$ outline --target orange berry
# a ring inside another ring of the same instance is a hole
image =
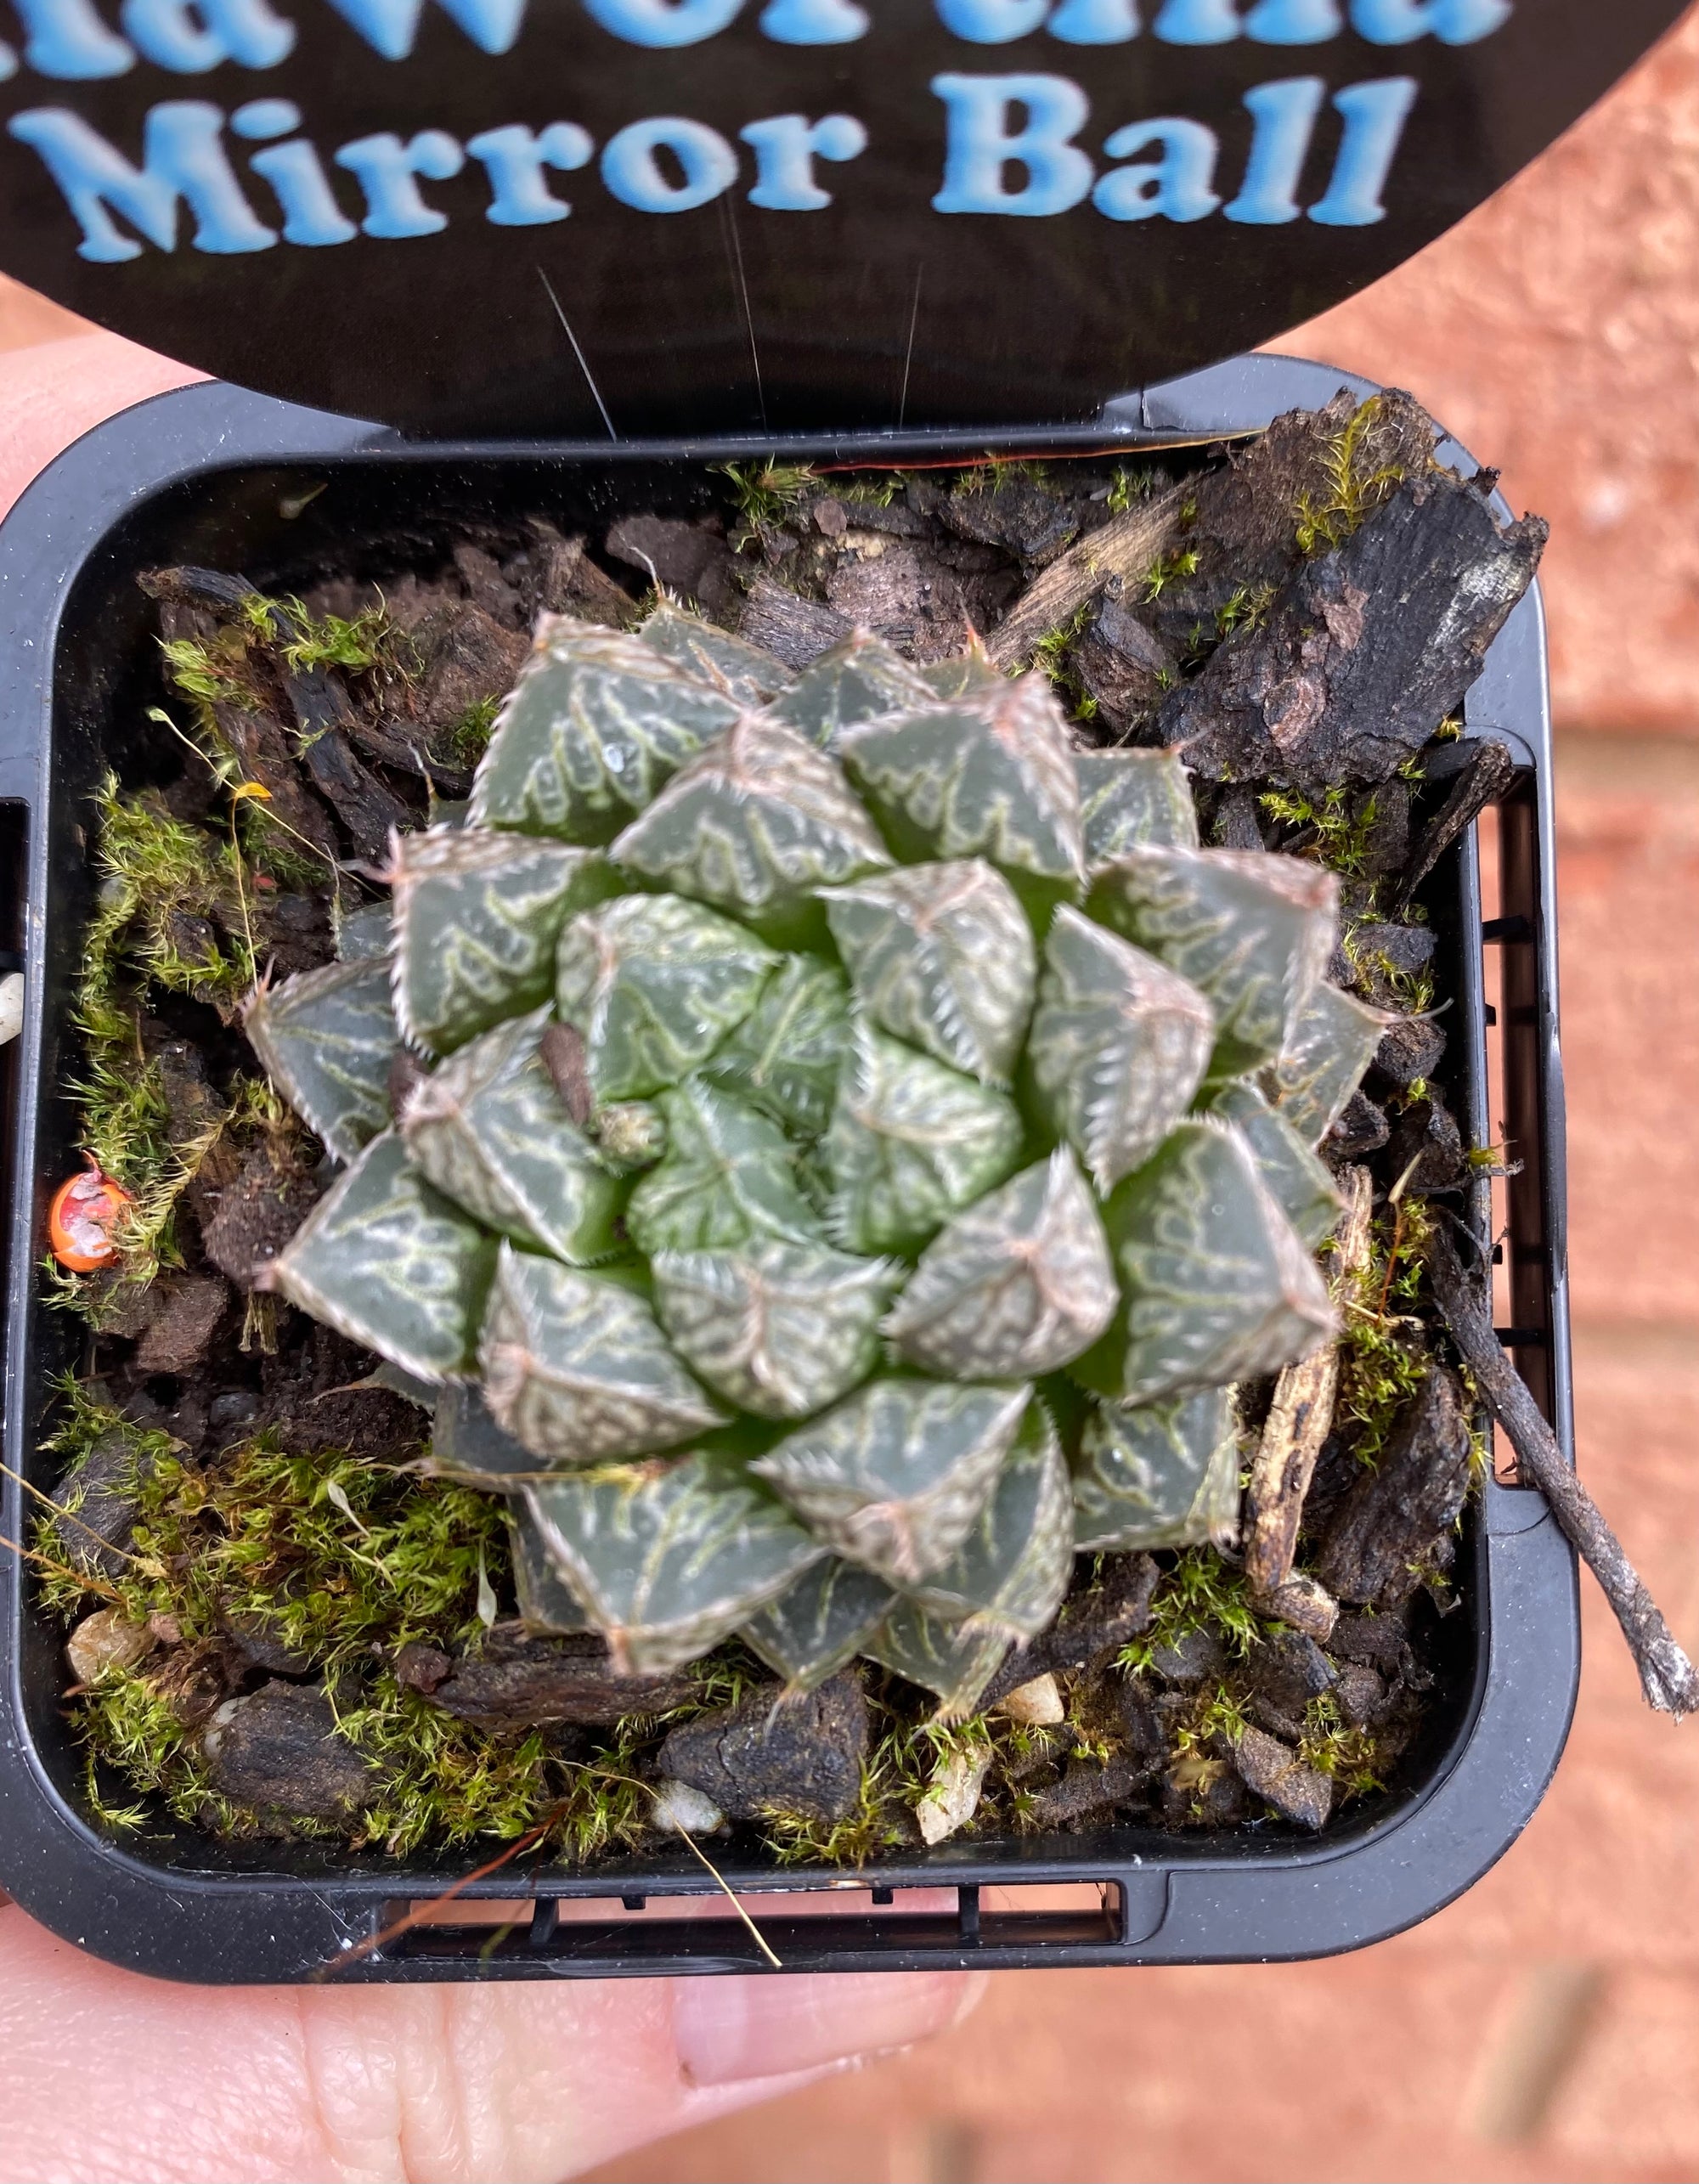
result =
[[[133,1203],[131,1194],[115,1181],[104,1176],[92,1159],[87,1167],[65,1182],[54,1194],[48,1211],[48,1236],[54,1256],[65,1268],[76,1273],[92,1272],[114,1261],[118,1253],[111,1234],[123,1210]]]

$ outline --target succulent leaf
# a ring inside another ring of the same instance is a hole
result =
[[[491,1415],[477,1387],[458,1382],[440,1391],[435,1407],[429,1465],[432,1473],[492,1492],[509,1492],[530,1481],[550,1476],[562,1467],[557,1463],[542,1459],[498,1425]]]
[[[528,1634],[534,1635],[574,1635],[591,1631],[595,1627],[570,1585],[556,1566],[531,1510],[522,1504],[505,1512],[511,1566],[520,1620]]]
[[[570,916],[617,892],[620,883],[599,854],[561,844],[492,832],[440,827],[398,838],[392,866],[395,939],[392,975],[395,1015],[407,1037],[430,1052],[446,1054],[504,1020],[549,1000],[554,988],[556,945]]]
[[[547,1007],[513,1019],[461,1048],[415,1088],[402,1119],[403,1134],[413,1160],[436,1188],[474,1217],[517,1243],[542,1249],[573,1264],[586,1264],[613,1252],[624,1188],[567,1115],[537,1047],[549,1015]]]
[[[1034,1085],[1052,1124],[1086,1162],[1099,1189],[1107,1192],[1147,1159],[1188,1109],[1206,1069],[1215,1038],[1214,1011],[1197,989],[1157,959],[1063,905],[1057,909],[1047,941],[1029,1051]]]
[[[1067,1590],[1075,1553],[1073,1498],[1070,1478],[1055,1429],[1041,1402],[1032,1402],[990,1497],[961,1546],[947,1563],[906,1589],[923,1611],[945,1619],[1024,1639],[1038,1635],[1052,1622]]]
[[[939,1696],[941,1716],[947,1722],[971,1716],[1013,1643],[1006,1633],[934,1618],[912,1600],[899,1601],[868,1641],[865,1650],[886,1668]]]
[[[1319,1144],[1358,1087],[1391,1018],[1328,983],[1318,984],[1291,1026],[1284,1049],[1266,1075],[1273,1103],[1294,1129],[1312,1146]]]
[[[799,1243],[824,1240],[821,1218],[797,1186],[795,1152],[776,1125],[754,1109],[697,1078],[663,1096],[658,1103],[665,1124],[668,1151],[635,1187],[625,1215],[627,1232],[641,1250],[651,1257],[661,1252],[736,1249],[767,1235]]]
[[[597,1103],[646,1097],[675,1085],[708,1058],[728,1032],[749,1014],[777,957],[756,934],[698,904],[667,895],[635,895],[618,899],[572,918],[561,937],[556,972],[560,1016],[584,1036],[590,1077]]]
[[[746,714],[678,771],[650,805],[616,839],[610,854],[622,867],[651,881],[729,911],[770,935],[788,936],[803,929],[815,889],[886,869],[892,860],[862,805],[852,794],[838,767],[795,731],[757,714]]]
[[[434,1383],[469,1375],[477,1365],[478,1333],[495,1263],[495,1240],[434,1190],[411,1161],[398,1133],[387,1131],[376,1137],[316,1206],[271,1267],[271,1284],[299,1308],[423,1380]]]
[[[1278,1054],[1316,988],[1335,942],[1338,888],[1335,877],[1318,865],[1265,853],[1148,847],[1129,852],[1096,874],[1087,913],[1149,951],[1199,989],[1215,1008],[1218,1036],[1210,1075],[1224,1079],[1261,1067]]]
[[[528,1488],[524,1499],[551,1558],[624,1673],[659,1673],[695,1659],[782,1594],[824,1551],[779,1503],[731,1459],[694,1454],[672,1462],[605,1469]]]
[[[645,1299],[629,1284],[608,1274],[581,1272],[502,1244],[483,1329],[482,1357],[486,1400],[494,1421],[537,1456],[555,1462],[582,1464],[664,1450],[721,1421],[721,1414],[672,1351]]]
[[[864,720],[933,704],[936,697],[920,674],[889,645],[867,630],[860,629],[811,663],[793,686],[768,708],[770,716],[798,731],[820,748],[833,749],[842,731]]]
[[[1075,1543],[1079,1551],[1151,1550],[1211,1541],[1229,1543],[1238,1519],[1240,1453],[1229,1390],[1216,1388],[1160,1403],[1130,1408],[1106,1403],[1094,1406],[1083,1430],[1074,1472]]]
[[[1104,1338],[1071,1369],[1083,1385],[1128,1403],[1140,1404],[1270,1373],[1304,1355],[1333,1329],[1333,1315],[1318,1270],[1263,1182],[1250,1144],[1230,1126],[1206,1118],[1180,1125],[1147,1165],[1119,1185],[1104,1205],[1104,1219],[1126,1303]]]
[[[1344,1203],[1329,1171],[1290,1123],[1247,1081],[1228,1086],[1211,1103],[1211,1110],[1235,1126],[1250,1145],[1263,1180],[1305,1245],[1312,1250],[1333,1228]]]
[[[1060,1149],[957,1214],[926,1250],[884,1329],[903,1357],[924,1371],[952,1380],[1035,1377],[1056,1370],[1081,1353],[1104,1334],[1120,1301],[1106,1239],[1094,1203],[1070,1151]]]
[[[1085,866],[1080,800],[1064,720],[1050,686],[1042,674],[978,686],[952,703],[861,724],[844,731],[839,746],[847,770],[882,814],[910,828],[930,855],[945,860],[981,855],[1001,868],[1070,884],[1083,878]]]
[[[260,987],[248,1005],[244,1028],[270,1080],[336,1160],[348,1163],[391,1120],[390,1070],[400,1043],[391,1005],[388,965],[382,958],[365,958],[296,973],[275,988]]]
[[[965,650],[959,654],[915,664],[915,671],[930,691],[934,701],[952,701],[967,694],[998,686],[1006,680],[1003,671],[992,662],[978,635],[972,635]]]
[[[469,826],[589,844],[606,843],[636,812],[643,809],[675,770],[729,725],[742,708],[740,700],[677,669],[643,641],[545,615],[517,682],[500,708],[490,742],[474,777]]]
[[[738,1635],[793,1688],[807,1690],[824,1681],[860,1653],[898,1596],[880,1578],[839,1558],[829,1555],[810,1567],[782,1594],[739,1629]]]
[[[364,905],[344,916],[338,915],[336,921],[336,943],[337,959],[342,962],[353,962],[387,956],[393,939],[392,906],[387,899]]]
[[[942,1566],[959,1548],[989,1497],[1027,1406],[1030,1388],[934,1384],[916,1379],[894,1378],[872,1382],[756,1459],[751,1469],[769,1480],[816,1536],[838,1553],[901,1587]]]
[[[1141,846],[1163,846],[1196,849],[1199,844],[1195,807],[1189,788],[1188,771],[1177,753],[1165,750],[1129,749],[1074,753],[1073,763],[1080,791],[1087,864],[1091,871]]]
[[[635,634],[640,642],[697,680],[726,693],[742,706],[756,707],[788,690],[793,680],[790,670],[773,655],[662,598],[645,618]]]
[[[879,1323],[901,1276],[889,1261],[855,1258],[821,1244],[799,1244],[754,1237],[735,1250],[660,1251],[652,1260],[657,1312],[675,1349],[706,1385],[733,1406],[762,1417],[798,1419],[819,1411],[866,1379],[880,1361]]]
[[[830,1223],[835,1239],[850,1250],[868,1253],[919,1249],[951,1214],[1008,1177],[1020,1158],[1024,1133],[1019,1112],[1007,1097],[861,1023],[844,1062],[824,1152],[833,1193]]]
[[[826,1130],[851,1034],[850,990],[846,979],[835,968],[812,957],[793,954],[765,987],[753,1011],[715,1052],[704,1068],[708,1077],[723,1083],[785,1127],[805,1137],[816,1137]]]
[[[1037,968],[1031,928],[1015,892],[991,864],[973,859],[914,866],[821,892],[833,937],[850,971],[857,996],[872,1020],[888,1032],[985,1082],[1007,1084],[1019,1058],[1034,998]]]

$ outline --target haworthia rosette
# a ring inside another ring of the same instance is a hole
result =
[[[1007,1097],[861,1023],[844,1062],[833,1118],[822,1146],[833,1193],[830,1221],[835,1240],[852,1251],[872,1253],[918,1250],[949,1216],[1008,1176],[1019,1159],[1024,1132],[1019,1112]]]
[[[799,731],[820,748],[832,749],[844,730],[862,720],[936,703],[935,695],[918,671],[882,640],[864,629],[856,629],[847,639],[813,661],[793,686],[767,708],[770,716]]]
[[[392,958],[395,1014],[408,1038],[431,1052],[447,1053],[509,1018],[548,1001],[554,989],[556,943],[572,914],[617,892],[621,884],[599,854],[561,844],[485,832],[440,827],[398,838],[392,871],[395,936]]]
[[[749,1014],[777,957],[754,933],[697,903],[668,895],[631,895],[575,916],[560,937],[556,982],[559,1013],[584,1036],[591,1083],[598,1103],[648,1096],[675,1085],[708,1058],[731,1030]]]
[[[1108,1327],[1120,1300],[1109,1248],[1094,1202],[1070,1152],[1064,1149],[1020,1173],[955,1216],[928,1247],[885,1324],[885,1332],[903,1357],[924,1371],[954,1380],[1035,1377],[1058,1369],[1088,1348]]]
[[[1034,1402],[988,1499],[962,1544],[948,1561],[906,1589],[927,1613],[1025,1640],[1036,1635],[1051,1623],[1068,1589],[1075,1548],[1072,1493],[1068,1470],[1054,1427],[1041,1402]]]
[[[1047,941],[1028,1052],[1037,1098],[1055,1129],[1073,1146],[1104,1192],[1147,1160],[1190,1105],[1207,1066],[1215,1036],[1215,1013],[1198,989],[1150,955],[1063,905],[1057,909]]]
[[[568,1116],[537,1048],[550,1013],[546,1007],[507,1023],[461,1048],[415,1089],[402,1119],[403,1133],[413,1159],[437,1188],[490,1228],[574,1264],[590,1263],[614,1251],[625,1189]]]
[[[635,1184],[624,1220],[631,1240],[651,1258],[660,1252],[737,1248],[759,1236],[775,1236],[795,1242],[825,1241],[821,1221],[797,1184],[796,1153],[776,1125],[749,1106],[697,1077],[658,1099],[667,1137],[666,1154]]]
[[[248,1006],[243,1027],[269,1079],[338,1161],[349,1162],[391,1120],[390,1070],[400,1043],[391,1005],[388,965],[381,957],[357,959],[297,973],[277,986],[258,988]]]
[[[1199,847],[1195,805],[1189,789],[1188,772],[1177,753],[1163,750],[1130,749],[1075,753],[1073,762],[1079,787],[1087,862],[1092,869],[1136,848],[1149,846]]]
[[[1097,874],[1087,905],[1087,913],[1154,955],[1204,992],[1216,1013],[1216,1043],[1210,1073],[1225,1078],[1261,1067],[1278,1056],[1322,977],[1336,934],[1337,880],[1319,865],[1267,853],[1149,848],[1130,851]]]
[[[738,1630],[738,1635],[793,1688],[811,1689],[842,1668],[860,1651],[898,1598],[882,1579],[836,1556],[828,1556],[810,1567],[785,1592]]]
[[[904,1600],[894,1608],[867,1642],[866,1651],[883,1666],[940,1696],[941,1715],[945,1721],[961,1720],[972,1714],[1013,1643],[1006,1633],[949,1622],[929,1615],[917,1603]]]
[[[1211,1109],[1235,1126],[1250,1145],[1263,1180],[1302,1242],[1312,1250],[1334,1227],[1344,1203],[1329,1171],[1290,1123],[1252,1085],[1241,1081],[1225,1087],[1211,1103]]]
[[[555,1462],[583,1464],[666,1449],[721,1421],[721,1414],[669,1346],[647,1302],[633,1287],[611,1275],[577,1270],[502,1244],[483,1332],[482,1357],[486,1400],[497,1423],[539,1457]]]
[[[545,615],[517,681],[500,710],[492,737],[475,776],[469,819],[473,829],[498,829],[583,844],[606,843],[649,801],[677,767],[728,725],[742,708],[740,700],[685,673],[640,640]]]
[[[657,1313],[675,1347],[703,1382],[728,1402],[761,1417],[803,1418],[827,1406],[868,1376],[880,1360],[879,1324],[902,1272],[889,1261],[854,1257],[826,1246],[754,1237],[734,1250],[663,1251],[652,1261]]]
[[[793,679],[789,669],[774,656],[696,615],[683,611],[663,599],[646,615],[635,634],[641,644],[700,682],[723,691],[744,706],[758,706],[788,689]]]
[[[697,1454],[673,1461],[601,1470],[529,1488],[524,1498],[548,1552],[624,1673],[661,1673],[697,1657],[784,1591],[823,1551],[778,1501],[731,1459]]]
[[[889,867],[890,855],[837,765],[795,731],[759,714],[746,714],[682,768],[612,845],[609,854],[623,870],[727,911],[770,935],[801,928],[814,891]]]
[[[906,825],[931,855],[945,860],[981,855],[1002,868],[1066,884],[1080,881],[1085,871],[1079,793],[1064,717],[1046,678],[1033,674],[974,687],[951,703],[863,723],[844,732],[839,748],[851,777],[887,815]]]
[[[1239,1517],[1240,1453],[1230,1390],[1213,1388],[1167,1402],[1131,1408],[1107,1403],[1094,1404],[1082,1431],[1072,1480],[1075,1548],[1083,1552],[1150,1550],[1211,1542],[1221,1546],[1232,1543]]]
[[[1070,1369],[1086,1385],[1128,1403],[1144,1403],[1273,1372],[1305,1355],[1334,1328],[1332,1310],[1316,1265],[1263,1182],[1249,1143],[1228,1125],[1203,1118],[1178,1126],[1149,1163],[1119,1186],[1104,1205],[1104,1220],[1126,1304],[1104,1339]]]
[[[988,1083],[1007,1084],[1019,1055],[1036,990],[1036,962],[1031,928],[1015,893],[998,872],[981,859],[917,865],[821,891],[831,932],[866,1014],[885,1031]]]
[[[398,1134],[387,1131],[375,1138],[315,1207],[271,1267],[271,1284],[293,1304],[424,1381],[437,1382],[471,1374],[477,1366],[478,1333],[495,1263],[496,1240],[432,1188],[409,1158]]]
[[[1293,1128],[1311,1145],[1318,1145],[1350,1101],[1392,1017],[1329,984],[1318,984],[1291,1026],[1281,1052],[1264,1075],[1270,1097]]]
[[[756,1459],[752,1468],[771,1482],[818,1537],[838,1553],[897,1585],[910,1583],[943,1566],[959,1547],[987,1499],[1027,1407],[1028,1387],[949,1385],[905,1377],[872,1382]]]
[[[729,1087],[787,1128],[805,1137],[819,1136],[829,1120],[843,1061],[850,1042],[851,1024],[849,983],[836,968],[810,955],[790,955],[765,987],[753,1011],[714,1052],[704,1067],[705,1075]]]

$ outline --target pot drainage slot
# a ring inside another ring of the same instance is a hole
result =
[[[670,1960],[687,1960],[697,1969],[712,1959],[728,1969],[760,1968],[765,1958],[745,1916],[784,1969],[829,1967],[852,1959],[959,1959],[963,1951],[1098,1949],[1126,1939],[1123,1890],[1116,1882],[912,1888],[860,1883],[821,1890],[746,1893],[734,1904],[723,1896],[660,1894],[498,1900],[390,1899],[377,1909],[377,1932],[397,1929],[379,1953],[388,1960],[548,1965],[589,1972],[613,1961],[663,1971]]]

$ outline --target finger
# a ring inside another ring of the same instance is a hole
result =
[[[742,2104],[784,2091],[831,2064],[910,2043],[959,2021],[978,1998],[984,1980],[956,1973],[253,1989],[184,1988],[114,1969],[54,1939],[14,1908],[0,1912],[0,2097],[8,2184],[545,2184]]]
[[[205,375],[104,331],[93,331],[0,354],[0,516],[4,514],[34,477],[66,447],[108,416],[152,396]]]

